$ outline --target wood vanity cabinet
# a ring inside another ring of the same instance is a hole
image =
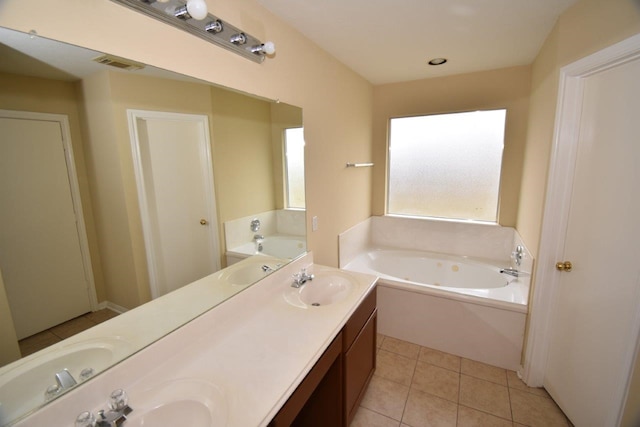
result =
[[[374,372],[376,364],[377,303],[375,286],[348,321],[342,331],[343,345],[343,362],[344,426],[348,427],[357,411],[368,384]]]
[[[270,423],[268,427],[319,427],[342,426],[342,420],[342,332],[333,341],[312,369]]]
[[[377,312],[376,290],[375,286],[352,315],[343,328],[305,378],[271,422],[268,427],[349,427],[375,369],[376,348]]]

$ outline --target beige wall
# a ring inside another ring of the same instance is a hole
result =
[[[263,40],[273,40],[277,46],[276,57],[257,64],[170,26],[143,16],[108,0],[85,2],[66,0],[51,2],[39,0],[5,0],[0,5],[0,25],[25,32],[35,29],[40,35],[129,58],[257,95],[303,107],[305,118],[307,189],[307,224],[313,215],[319,216],[319,231],[308,236],[309,245],[319,263],[337,266],[337,234],[371,215],[371,173],[365,170],[345,170],[346,161],[360,161],[371,158],[371,112],[372,88],[370,84],[267,11],[255,0],[207,0],[211,12]]]
[[[507,108],[507,114],[500,194],[499,224],[506,226],[515,226],[520,186],[527,125],[530,82],[530,66],[518,67],[460,75],[376,86],[374,90],[374,124],[373,137],[375,166],[374,170],[373,213],[377,215],[385,214],[386,190],[386,171],[387,137],[389,118],[397,117],[487,109]]]
[[[102,261],[106,295],[106,300],[125,308],[132,308],[143,302],[136,287],[134,253],[132,246],[132,234],[128,226],[129,220],[124,192],[125,185],[120,155],[117,149],[118,138],[115,115],[111,99],[111,90],[110,73],[104,72],[85,78],[81,83],[83,101],[83,117],[89,178],[92,195],[93,210]]]
[[[226,221],[276,209],[276,190],[274,184],[274,176],[271,141],[271,118],[270,103],[223,89],[212,88],[213,112],[212,128],[213,162],[219,215],[218,219],[221,224]]]

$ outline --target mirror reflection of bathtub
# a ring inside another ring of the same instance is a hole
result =
[[[225,222],[224,227],[227,265],[230,265],[250,256],[269,256],[287,259],[293,259],[306,252],[305,223],[305,211],[288,209],[263,212],[253,215]],[[259,224],[259,229],[250,226],[252,224]]]
[[[299,236],[274,235],[265,237],[255,242],[248,242],[241,246],[233,248],[227,251],[227,258],[229,266],[233,260],[234,261],[233,257],[240,258],[244,258],[255,255],[257,256],[264,255],[292,259],[306,252],[306,243],[304,239]]]

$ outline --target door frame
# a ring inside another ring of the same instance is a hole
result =
[[[532,305],[523,371],[523,380],[530,386],[538,387],[543,385],[549,349],[549,339],[551,328],[551,319],[556,309],[556,290],[559,279],[555,266],[556,261],[563,257],[564,249],[564,241],[568,228],[569,212],[579,140],[579,130],[584,92],[584,79],[630,61],[640,58],[640,33],[566,66],[560,70],[558,97],[554,133],[542,226],[540,245],[535,272],[535,286],[533,292]],[[629,338],[630,342],[635,343],[624,356],[624,367],[628,374],[624,381],[620,381],[619,391],[611,399],[622,403],[616,420],[611,420],[611,425],[619,425],[623,412],[634,362],[638,354],[640,342],[640,305],[638,305],[632,327],[633,334]]]
[[[74,157],[68,115],[3,109],[0,112],[0,117],[24,120],[32,120],[56,122],[60,127],[63,144],[64,155],[73,208],[75,213],[76,221],[76,227],[78,236],[87,291],[91,310],[96,311],[99,307],[96,291],[88,240],[81,199],[81,195],[79,187],[76,167]]]
[[[210,221],[214,226],[210,227],[210,242],[212,253],[216,255],[213,261],[214,270],[220,270],[218,228],[214,184],[212,156],[208,116],[202,115],[131,109],[127,109],[130,137],[139,203],[145,249],[147,259],[151,296],[153,300],[161,295],[158,280],[158,262],[153,248],[155,248],[154,242],[157,241],[150,219],[150,205],[147,199],[145,178],[143,172],[143,167],[137,123],[137,119],[160,119],[196,122],[202,124],[205,155],[200,168],[206,173],[205,181],[207,213]]]

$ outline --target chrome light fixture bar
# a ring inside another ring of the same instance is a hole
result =
[[[240,55],[255,62],[260,63],[264,61],[265,56],[273,54],[275,50],[273,43],[269,42],[264,43],[236,27],[208,13],[200,20],[200,14],[204,15],[201,8],[192,8],[193,18],[189,11],[189,4],[192,0],[187,1],[171,0],[111,0],[125,6],[178,28]]]

